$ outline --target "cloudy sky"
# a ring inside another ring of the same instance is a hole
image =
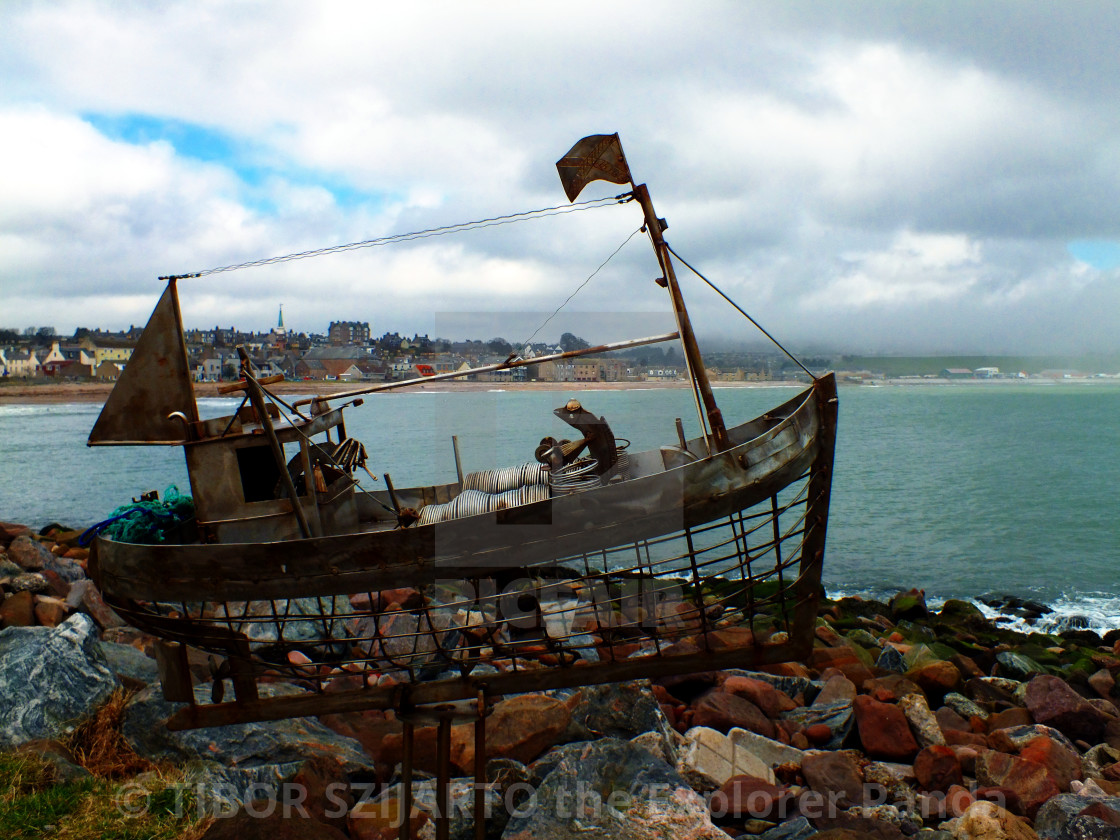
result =
[[[566,204],[553,164],[582,135],[619,131],[635,178],[648,184],[673,248],[791,346],[862,352],[1115,352],[1120,328],[1120,9],[1115,0],[940,2],[564,2],[26,2],[5,0],[0,5],[0,326],[120,327],[144,323],[167,275]],[[369,320],[372,330],[522,340],[594,274],[539,337],[554,341],[564,329],[598,341],[646,334],[666,328],[667,302],[645,237],[636,204],[628,204],[182,281],[186,326],[271,327],[282,302],[288,327],[322,333],[330,320]],[[682,282],[701,336],[754,339],[749,326],[682,269]],[[598,182],[581,199],[616,195],[622,188]]]

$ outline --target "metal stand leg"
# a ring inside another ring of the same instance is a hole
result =
[[[411,840],[412,783],[414,732],[412,721],[404,720],[402,729],[403,741],[402,772],[401,825],[399,836],[404,840]]]
[[[486,778],[485,774],[486,760],[485,720],[487,715],[485,692],[480,690],[478,694],[478,705],[477,716],[474,722],[474,830],[475,840],[485,840],[486,830]]]
[[[451,721],[449,716],[440,716],[437,735],[436,823],[436,840],[449,840],[450,830],[450,802],[449,792],[450,770],[450,751]]]

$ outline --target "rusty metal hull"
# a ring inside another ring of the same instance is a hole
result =
[[[304,704],[319,711],[399,704],[402,683],[415,703],[471,697],[482,687],[492,694],[795,659],[810,645],[823,560],[836,424],[836,384],[831,374],[771,413],[728,430],[730,449],[707,456],[704,440],[689,441],[687,453],[666,446],[664,467],[590,491],[427,526],[258,543],[143,546],[98,539],[91,571],[107,599],[127,620],[173,642],[187,643],[230,658],[238,702],[188,708],[175,721],[180,727],[299,715]],[[266,670],[302,680],[319,692],[334,678],[364,676],[363,689],[296,698],[256,701],[252,679]],[[426,592],[423,601],[390,614],[377,605],[378,592],[403,587]],[[377,683],[385,673],[393,675],[393,691]],[[626,658],[635,644],[645,652],[641,659]],[[321,605],[319,612],[308,616],[306,602]],[[532,614],[518,611],[528,595]],[[304,633],[316,621],[323,629]]]

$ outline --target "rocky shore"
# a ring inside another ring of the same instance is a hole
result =
[[[966,601],[948,601],[934,613],[916,590],[882,602],[852,598],[823,602],[809,660],[754,671],[733,670],[500,698],[486,724],[488,838],[567,838],[826,840],[918,838],[922,840],[1120,840],[1120,631],[1021,634],[1006,629]],[[54,526],[39,534],[17,524],[0,525],[0,758],[25,757],[41,768],[40,787],[72,785],[88,776],[106,780],[107,799],[126,826],[159,808],[170,815],[159,837],[390,839],[400,821],[401,726],[391,712],[371,711],[179,732],[162,725],[176,707],[162,699],[151,637],[123,624],[84,573],[88,557],[73,531]],[[454,768],[452,837],[473,838],[473,728],[453,726],[450,757]],[[416,731],[415,836],[434,837],[435,727]],[[200,702],[211,701],[211,667],[202,654],[190,659]],[[80,809],[60,807],[56,820],[34,836],[67,836]],[[0,780],[0,812],[32,793]],[[411,593],[397,589],[379,598],[382,610],[400,609]],[[280,681],[261,686],[264,694],[288,694],[303,688]],[[1030,606],[1006,601],[1005,611],[1018,615]]]

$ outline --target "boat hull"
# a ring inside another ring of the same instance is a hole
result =
[[[314,695],[337,710],[397,704],[402,683],[415,703],[473,697],[481,685],[494,694],[796,659],[811,645],[824,551],[836,425],[836,383],[830,374],[773,413],[730,430],[731,448],[709,456],[693,441],[678,465],[582,493],[426,526],[265,543],[148,546],[98,539],[92,571],[107,600],[130,622],[172,642],[192,645],[229,658],[238,702],[188,709],[176,725],[191,726],[298,714],[304,698],[257,699],[252,679],[266,670],[302,679],[319,692],[334,678],[360,676],[365,682],[359,691]],[[408,587],[425,595],[388,611],[379,593]],[[175,656],[165,656],[165,683],[174,681]],[[397,689],[384,688],[386,673]]]

